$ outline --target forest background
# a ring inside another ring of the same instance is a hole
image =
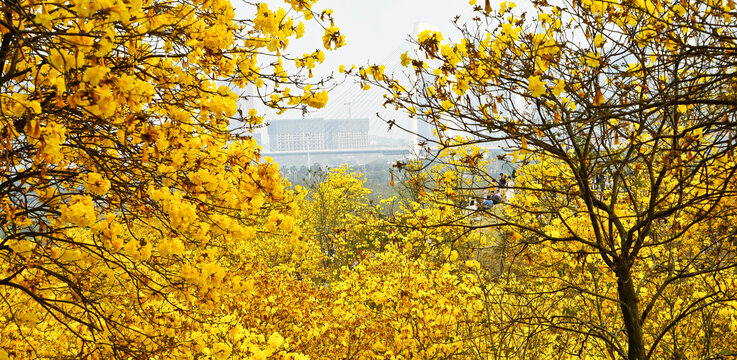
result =
[[[263,157],[251,133],[263,123],[263,113],[237,107],[240,96],[255,97],[277,111],[325,107],[333,80],[314,76],[313,70],[346,41],[339,28],[340,17],[311,0],[285,0],[283,9],[245,2],[252,16],[239,20],[229,0],[122,0],[86,1],[8,0],[0,4],[0,235],[0,359],[164,359],[451,358],[724,359],[737,357],[736,215],[737,13],[733,1],[533,1],[525,12],[512,3],[469,2],[474,16],[455,20],[462,38],[447,42],[439,31],[422,31],[413,41],[419,51],[400,55],[405,71],[389,75],[382,64],[342,67],[337,71],[364,89],[379,89],[385,93],[383,105],[431,125],[435,135],[421,139],[422,154],[394,164],[388,180],[397,195],[371,199],[363,175],[344,167],[320,173],[304,186],[289,184],[271,158]],[[289,43],[307,32],[320,32],[320,50],[292,55]],[[491,189],[505,190],[502,204],[468,208],[468,199]],[[511,190],[490,171],[495,164],[512,164],[516,170]],[[490,156],[484,144],[504,143],[504,153]],[[236,88],[256,87],[256,95],[238,95]]]

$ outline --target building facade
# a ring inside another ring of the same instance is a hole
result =
[[[353,119],[329,120],[318,118],[316,119],[282,119],[269,121],[268,132],[271,152],[288,151],[326,150],[341,149],[358,149],[369,148],[369,119]]]

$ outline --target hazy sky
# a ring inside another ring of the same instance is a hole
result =
[[[472,12],[468,0],[319,0],[315,9],[333,9],[335,22],[345,36],[347,45],[335,51],[326,51],[326,61],[315,74],[336,72],[339,65],[365,65],[369,60],[373,63],[381,62],[395,49],[405,42],[413,30],[416,22],[424,22],[438,27],[448,37],[453,38],[454,27],[451,21],[455,15],[463,14],[467,20]],[[291,42],[288,52],[301,54],[322,47],[321,42],[322,30],[308,23],[305,38]],[[264,0],[271,8],[288,6],[279,0]],[[248,17],[253,14],[243,14]]]
[[[367,60],[380,61],[403,42],[412,31],[416,22],[423,22],[435,25],[445,32],[451,33],[453,29],[452,19],[454,15],[471,13],[471,7],[466,0],[320,0],[317,6],[333,9],[336,23],[346,37],[347,45],[327,56],[329,60],[340,59],[349,64],[365,64]]]
[[[338,66],[342,64],[348,67],[353,64],[360,66],[369,63],[383,63],[390,54],[407,40],[417,22],[421,22],[433,25],[442,31],[446,39],[458,39],[453,35],[456,31],[452,21],[455,15],[463,15],[466,20],[472,18],[472,9],[467,0],[319,0],[314,9],[333,9],[335,22],[345,36],[347,45],[335,51],[326,51],[326,61],[315,72],[316,76],[332,73],[341,78],[337,73]],[[294,40],[290,43],[288,52],[292,54],[300,54],[313,51],[317,48],[322,48],[322,29],[307,22],[306,36],[302,39]],[[339,95],[350,90],[350,87],[358,88],[350,79],[332,92],[327,107],[320,111],[313,111],[306,117],[330,117],[329,112],[345,111],[344,96]],[[279,0],[261,0],[269,5],[271,9],[288,6]],[[283,117],[302,117],[301,112],[289,111]],[[272,117],[269,110],[260,108],[267,113],[267,119]],[[399,56],[397,55],[393,62],[399,63]],[[375,105],[380,108],[380,98]],[[368,114],[376,111],[363,111]],[[241,14],[247,16],[254,16],[251,14]]]
[[[336,70],[340,64],[352,65],[350,64],[362,65],[369,61],[378,62],[382,60],[401,44],[412,32],[416,22],[428,23],[436,26],[444,33],[451,35],[454,29],[452,22],[454,15],[465,14],[467,20],[472,12],[467,0],[319,0],[314,9],[321,10],[327,8],[334,10],[335,23],[346,37],[347,45],[341,49],[327,52],[324,69]],[[305,38],[292,42],[288,51],[292,53],[300,53],[322,48],[321,42],[322,30],[308,24]],[[270,8],[287,7],[282,0],[259,0],[268,4]],[[254,16],[248,13],[241,16]]]

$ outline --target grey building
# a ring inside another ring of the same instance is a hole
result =
[[[369,119],[351,119],[329,120],[318,118],[316,119],[285,119],[271,120],[267,128],[270,144],[270,152],[287,151],[326,150],[337,149],[357,149],[368,148],[369,142]]]

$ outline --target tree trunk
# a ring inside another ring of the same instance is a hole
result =
[[[626,265],[622,265],[617,271],[617,283],[619,299],[628,342],[628,360],[645,360],[645,352],[639,308],[634,286],[631,276],[630,267]]]

